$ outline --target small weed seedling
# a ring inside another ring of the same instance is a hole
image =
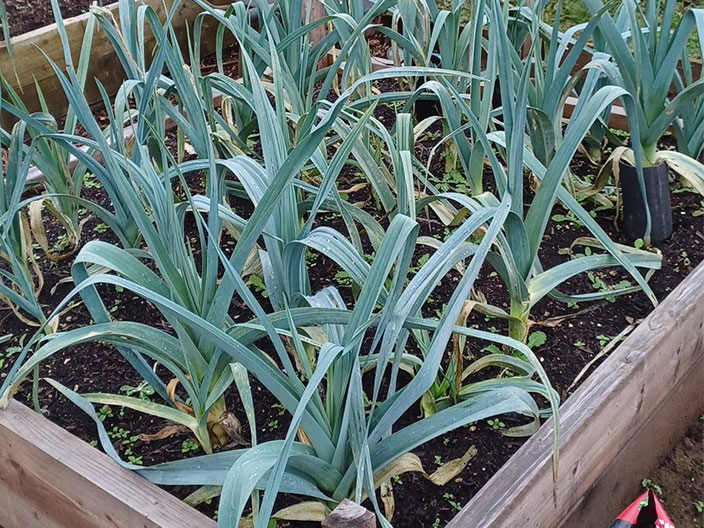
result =
[[[141,456],[136,456],[132,454],[128,454],[127,457],[128,457],[128,461],[130,464],[137,465],[143,465],[143,457]]]
[[[111,408],[107,405],[103,405],[97,412],[99,418],[101,422],[103,422],[108,418],[112,418],[113,414]]]
[[[443,174],[442,178],[434,177],[430,179],[441,192],[447,192],[451,190],[454,192],[465,193],[467,192],[467,179],[457,170],[452,170]]]
[[[537,348],[545,344],[547,340],[547,336],[544,332],[540,331],[536,331],[529,334],[527,345],[532,349]]]
[[[340,286],[350,286],[353,284],[352,277],[345,271],[338,271],[334,276],[334,281]]]
[[[260,276],[254,275],[250,275],[249,280],[249,284],[254,288],[255,292],[259,294],[264,298],[268,298],[268,293],[264,282]]]
[[[444,493],[443,498],[447,501],[450,506],[452,510],[453,514],[459,512],[462,508],[461,504],[457,501],[455,499],[454,495],[450,493]]]
[[[498,419],[487,420],[487,425],[494,431],[498,431],[503,429],[506,427],[504,423]]]
[[[181,451],[184,455],[185,454],[193,452],[197,452],[199,449],[199,444],[193,440],[189,439],[185,439],[182,444]]]
[[[652,481],[652,480],[648,478],[644,478],[641,482],[641,484],[642,488],[653,491],[654,492],[658,495],[662,496],[662,490],[660,486]]]
[[[601,348],[602,348],[609,344],[613,338],[612,337],[601,334],[600,334],[595,337],[598,341]]]
[[[20,338],[18,344],[15,346],[10,346],[5,349],[4,352],[0,351],[0,369],[2,369],[5,365],[6,360],[17,354],[22,351],[27,334],[23,334]],[[0,338],[0,344],[8,341],[12,339],[13,335],[7,335]]]
[[[598,292],[608,292],[612,290],[618,290],[630,287],[632,284],[627,280],[622,280],[613,285],[609,285],[603,280],[601,276],[593,272],[588,272],[587,276],[591,283],[593,289]],[[615,296],[610,296],[605,299],[611,303],[615,303]]]
[[[142,381],[139,385],[135,386],[124,385],[120,387],[120,392],[126,395],[138,398],[147,401],[149,400],[149,397],[153,395],[155,391],[146,381]]]
[[[566,214],[554,214],[551,218],[554,222],[558,223],[557,229],[562,229],[563,225],[569,224],[578,227],[583,227],[584,225],[574,214],[571,210]]]
[[[99,181],[91,174],[86,173],[83,179],[83,187],[87,189],[98,189],[102,187]]]

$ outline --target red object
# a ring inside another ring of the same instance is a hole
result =
[[[642,495],[626,509],[621,514],[614,523],[609,526],[609,528],[675,528],[660,502],[652,491],[648,491]]]

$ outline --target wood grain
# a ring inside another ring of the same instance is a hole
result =
[[[628,120],[625,109],[621,106],[614,104],[611,109],[608,121],[608,126],[615,129],[625,131],[629,130]],[[566,98],[564,108],[563,116],[567,118],[571,117],[578,102],[578,98],[570,96]]]
[[[62,89],[42,51],[63,70],[65,66],[64,55],[59,34],[54,23],[11,39],[16,68],[14,71],[4,42],[0,47],[0,73],[18,92],[30,111],[40,110],[35,83],[35,79],[41,89],[51,113],[58,116],[65,114],[67,102]],[[95,80],[102,82],[110,96],[115,94],[125,77],[123,68],[114,52],[113,47],[103,31],[96,27],[92,43],[90,63],[85,92],[89,105],[102,101]],[[73,61],[77,63],[84,34],[90,13],[85,13],[64,21]],[[180,43],[185,44],[187,37],[186,29],[202,10],[198,5],[190,1],[183,1],[177,9],[172,24]],[[204,24],[201,46],[203,55],[213,53],[215,46],[215,36],[216,23],[209,16]],[[140,0],[140,2],[151,6],[158,12],[161,19],[166,19],[162,0]],[[145,48],[149,51],[156,41],[148,28],[145,37]],[[105,7],[117,15],[117,3]],[[212,0],[211,5],[222,5],[225,0]],[[3,115],[5,125],[10,116]],[[166,0],[167,8],[174,0]]]
[[[630,503],[639,482],[685,431],[704,404],[704,264],[702,264],[635,330],[561,407],[561,439],[559,475],[557,483],[553,485],[551,466],[552,427],[549,421],[494,476],[447,526],[453,528],[476,526],[496,528],[540,528],[606,526],[625,505]]]
[[[327,15],[325,8],[321,0],[304,0],[302,12],[303,18],[302,23],[306,24],[306,16],[309,9],[310,11],[310,15],[309,22],[311,23]],[[312,30],[309,35],[310,42],[314,45],[324,38],[327,33],[327,25],[320,25]]]
[[[7,528],[215,528],[214,522],[168,493],[135,474],[121,467],[106,455],[14,400],[5,411],[0,411],[0,525]]]
[[[322,528],[377,528],[376,518],[374,514],[362,506],[348,499],[344,499],[331,513],[329,516],[322,521]]]
[[[563,521],[560,528],[607,527],[628,502],[635,499],[642,491],[641,480],[657,469],[661,460],[667,456],[681,439],[682,424],[693,424],[704,412],[701,395],[704,391],[704,362],[700,362],[679,385],[673,388],[671,393],[654,413],[659,419],[649,421],[641,426],[633,436],[628,449],[624,449],[610,464]]]

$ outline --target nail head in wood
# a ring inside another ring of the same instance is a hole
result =
[[[377,528],[375,515],[360,505],[353,502],[348,499],[344,499],[335,509],[322,523],[322,528]]]

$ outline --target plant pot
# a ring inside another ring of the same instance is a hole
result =
[[[426,100],[420,99],[415,102],[414,107],[414,113],[417,120],[419,122],[429,117],[440,115],[442,113],[440,105],[437,100],[428,99]]]
[[[652,167],[645,167],[643,171],[647,201],[647,207],[650,212],[651,222],[650,243],[657,243],[667,239],[671,236],[673,230],[672,223],[672,214],[667,164],[663,164]],[[623,202],[623,229],[628,237],[634,240],[645,236],[647,224],[647,212],[635,168],[625,163],[620,163],[620,184]]]
[[[496,78],[492,95],[492,109],[496,109],[502,107],[502,101],[501,90],[500,79]]]
[[[442,109],[438,99],[419,99],[414,104],[414,114],[418,122],[429,117],[440,115],[442,114]],[[436,67],[440,67],[441,64],[438,56],[432,55],[430,61]],[[419,78],[418,85],[424,84],[428,79],[424,76]]]

